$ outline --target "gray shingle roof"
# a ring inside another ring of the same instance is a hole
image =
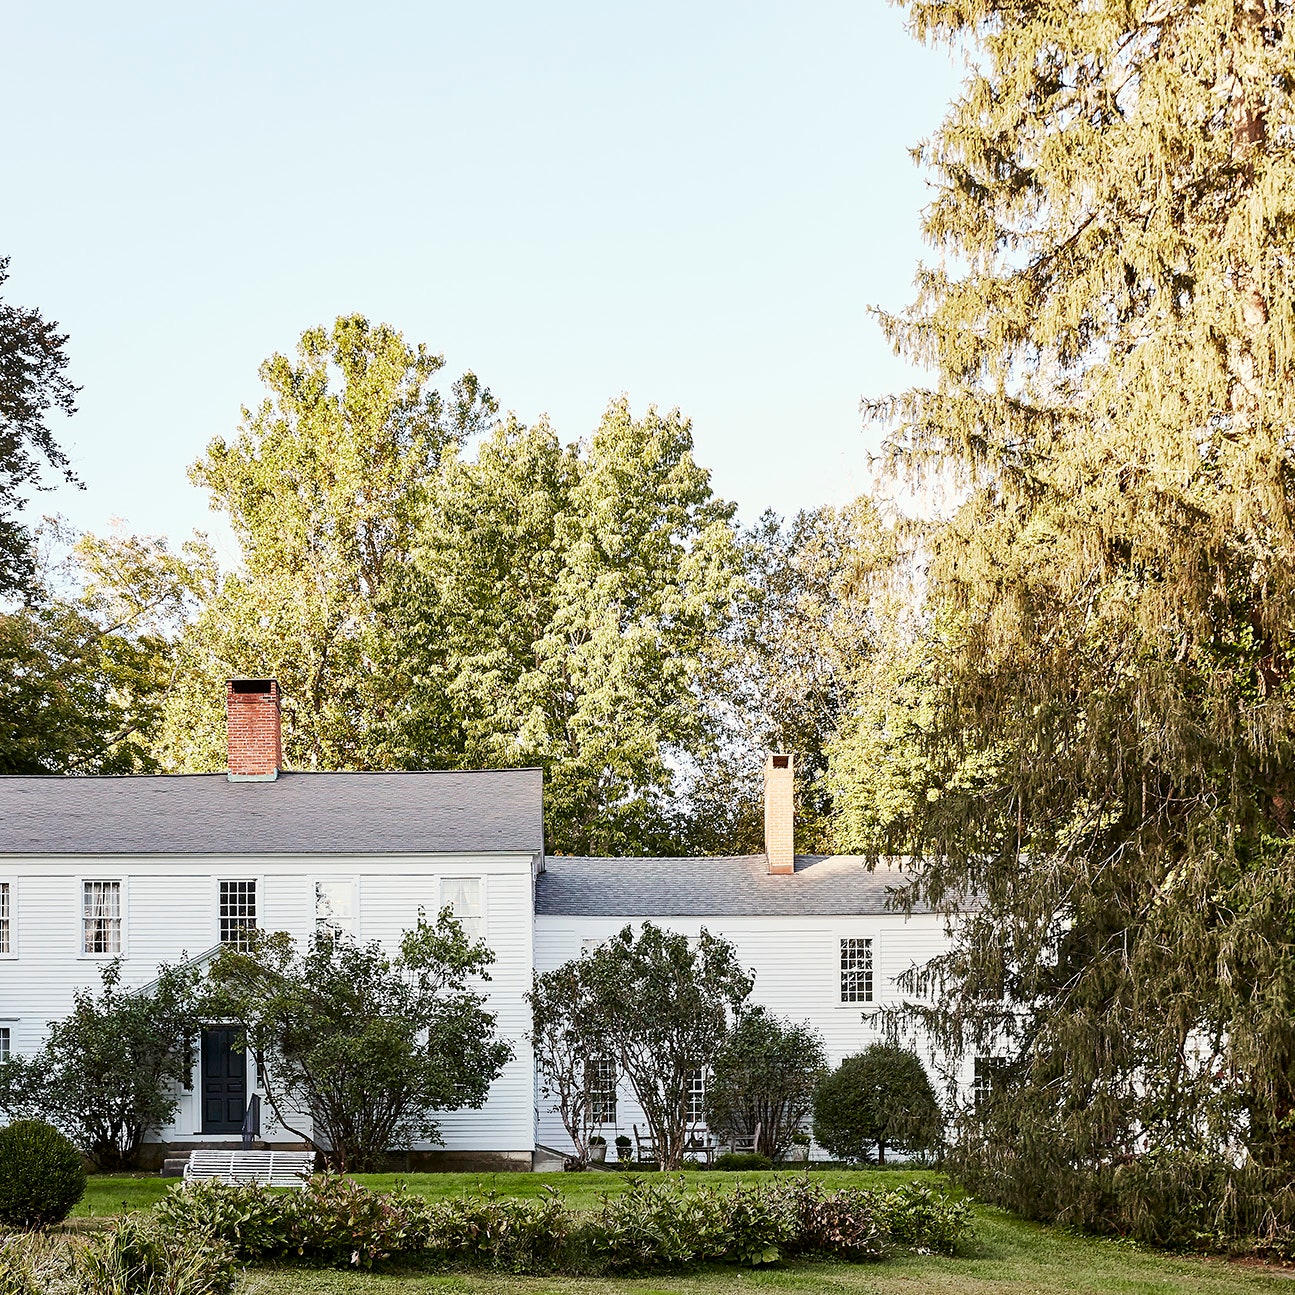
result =
[[[112,777],[0,776],[0,855],[53,854],[340,854],[480,852],[540,852],[543,846],[541,769],[485,771],[283,773],[273,782],[230,782],[224,774]]]
[[[797,856],[793,875],[768,875],[765,855],[689,858],[606,858],[548,856],[545,871],[536,881],[536,912],[545,915],[644,917],[877,914],[887,910],[887,890],[904,884],[904,873],[884,861],[872,872],[860,856]]]

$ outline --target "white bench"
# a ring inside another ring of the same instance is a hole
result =
[[[191,1152],[183,1173],[184,1181],[218,1180],[232,1184],[248,1184],[266,1186],[303,1188],[314,1171],[315,1153],[294,1151],[216,1150],[196,1150]]]

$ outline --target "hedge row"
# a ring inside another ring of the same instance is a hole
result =
[[[320,1175],[301,1192],[283,1193],[213,1182],[186,1186],[165,1198],[156,1211],[163,1226],[178,1235],[206,1234],[228,1245],[238,1257],[366,1268],[389,1261],[448,1267],[481,1266],[521,1273],[642,1271],[701,1263],[772,1264],[792,1256],[830,1256],[856,1261],[882,1259],[897,1247],[951,1254],[972,1226],[968,1204],[918,1184],[887,1192],[853,1189],[830,1191],[807,1179],[741,1184],[726,1192],[710,1187],[686,1188],[681,1180],[631,1178],[624,1193],[605,1196],[598,1210],[577,1213],[551,1188],[539,1199],[519,1199],[488,1193],[433,1203],[404,1190],[377,1192],[340,1176]]]

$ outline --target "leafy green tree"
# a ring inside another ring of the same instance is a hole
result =
[[[23,490],[39,484],[44,465],[54,468],[67,482],[77,482],[65,453],[60,448],[48,424],[48,415],[56,409],[67,415],[74,413],[77,388],[67,379],[66,335],[59,334],[57,324],[46,322],[37,311],[12,305],[0,299],[0,598],[29,591],[34,569],[32,536],[15,516],[24,506]],[[9,257],[0,258],[0,287],[8,277]]]
[[[752,988],[752,976],[739,966],[733,944],[704,930],[696,940],[645,921],[637,935],[630,925],[573,965],[589,1008],[582,1008],[582,1018],[592,1023],[588,1055],[610,1053],[629,1082],[644,1113],[662,1169],[679,1169],[685,1155],[689,1128],[688,1099],[692,1077],[708,1072]]]
[[[147,1134],[157,1132],[175,1116],[179,1090],[190,1080],[193,1041],[199,1032],[198,973],[191,965],[159,966],[157,978],[141,991],[122,988],[120,959],[101,968],[102,988],[98,995],[78,989],[69,1015],[51,1025],[43,1049],[31,1056],[14,1056],[0,1065],[0,1108],[9,1118],[47,1119],[63,1130],[99,1169],[110,1172],[134,1167]]]
[[[738,577],[731,505],[713,497],[707,472],[693,460],[691,429],[677,411],[633,417],[626,400],[613,401],[590,441],[564,447],[547,423],[527,428],[511,420],[483,442],[474,462],[450,462],[430,493],[418,548],[399,600],[402,640],[395,654],[412,685],[405,717],[406,763],[419,765],[504,766],[536,763],[546,769],[546,818],[551,847],[560,852],[619,854],[679,848],[671,819],[680,760],[706,743],[708,731],[696,690],[704,651],[727,615]]]
[[[775,1160],[785,1152],[810,1111],[816,1088],[826,1072],[827,1060],[821,1035],[809,1026],[779,1019],[761,1005],[745,1010],[715,1055],[706,1089],[706,1125],[715,1133],[740,1138],[760,1134],[753,1151]]]
[[[532,1014],[531,1038],[541,1093],[551,1101],[575,1147],[576,1160],[581,1166],[588,1162],[590,1140],[595,1131],[594,1086],[596,1074],[593,1063],[603,1049],[583,966],[579,961],[570,961],[545,973],[535,973],[528,1001]]]
[[[827,775],[829,747],[852,714],[878,652],[883,648],[899,610],[895,601],[903,591],[905,567],[898,537],[872,501],[862,498],[842,508],[824,507],[799,513],[785,524],[771,511],[741,537],[741,578],[732,615],[706,645],[701,685],[712,741],[702,752],[687,790],[688,831],[695,848],[714,853],[763,850],[762,769],[767,751],[795,751],[797,844],[804,853],[836,849],[833,794]]]
[[[917,1054],[890,1044],[871,1044],[864,1052],[844,1059],[839,1066],[822,1080],[813,1098],[813,1137],[837,1158],[854,1161],[869,1161],[875,1147],[878,1163],[885,1163],[886,1148],[908,1152],[926,1153],[939,1145],[943,1130],[942,1116],[929,1078]]]
[[[494,955],[484,942],[469,940],[448,908],[432,924],[422,918],[404,934],[394,957],[376,941],[361,945],[349,938],[320,931],[302,951],[287,933],[259,934],[248,951],[225,947],[208,970],[209,1011],[241,1022],[246,1046],[259,1060],[266,1098],[280,1124],[316,1148],[338,1172],[370,1172],[379,1167],[384,1151],[407,1148],[413,1140],[438,1140],[438,1111],[482,1107],[492,1083],[512,1055],[511,1045],[495,1036],[495,1019],[470,981],[486,980]],[[293,1127],[299,1111],[309,1118],[309,1128]]]
[[[935,993],[924,1021],[951,1053],[1005,1053],[1008,1094],[954,1161],[966,1182],[1009,1207],[1117,1228],[1166,1210],[1137,1165],[1187,1153],[1258,1196],[1289,1227],[1288,1180],[1295,1158],[1295,978],[1289,897],[1294,890],[1291,627],[1295,622],[1295,263],[1292,39],[1289,5],[1270,0],[1101,6],[915,0],[908,9],[917,36],[968,46],[974,71],[922,155],[936,187],[923,223],[940,259],[920,270],[914,307],[880,319],[899,352],[936,375],[933,383],[871,405],[891,426],[887,457],[897,472],[941,475],[964,492],[954,515],[929,541],[930,724],[920,746],[933,763],[932,793],[912,799],[913,842],[926,862],[915,898],[968,911],[955,949],[917,980]],[[985,774],[981,794],[944,793],[968,758]]]
[[[206,544],[198,539],[174,554],[163,540],[126,536],[102,538],[86,535],[77,539],[62,570],[37,572],[24,605],[0,614],[0,773],[139,773],[157,769],[153,749],[166,693],[173,681],[172,644],[183,623],[211,588],[215,567]]]
[[[212,491],[212,506],[226,514],[242,549],[242,569],[228,574],[180,644],[181,671],[168,703],[161,753],[169,767],[196,770],[222,767],[225,756],[223,690],[226,677],[253,673],[276,677],[282,684],[285,756],[289,764],[304,768],[390,767],[392,712],[404,704],[400,676],[391,677],[390,625],[385,609],[395,571],[411,557],[424,489],[467,437],[489,427],[495,411],[493,397],[469,372],[443,392],[434,385],[445,361],[386,326],[350,315],[302,334],[295,358],[274,354],[259,370],[268,395],[256,409],[246,409],[236,440],[215,439],[191,470],[192,480]]]

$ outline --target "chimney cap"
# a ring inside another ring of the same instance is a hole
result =
[[[229,689],[236,694],[275,694],[278,690],[277,680],[271,678],[235,678],[229,680]]]

